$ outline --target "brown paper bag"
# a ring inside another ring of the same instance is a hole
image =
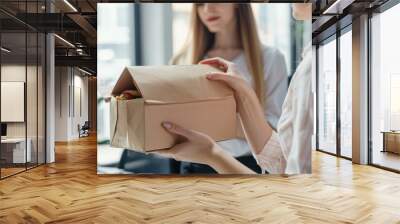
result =
[[[237,124],[236,107],[232,90],[223,83],[206,79],[206,73],[219,71],[209,65],[177,65],[175,66],[138,66],[125,68],[112,91],[112,96],[118,96],[125,90],[139,90],[140,98],[125,100],[111,99],[111,110],[110,141],[112,146],[140,151],[148,151],[173,147],[177,140],[177,136],[166,131],[161,125],[163,121],[169,121],[190,129],[204,133],[212,137],[215,141],[224,140],[236,137]]]

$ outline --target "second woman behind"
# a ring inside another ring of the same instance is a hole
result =
[[[174,56],[171,62],[173,64],[196,64],[202,60],[207,58],[218,57],[231,61],[235,64],[236,74],[241,74],[243,79],[247,81],[253,88],[264,110],[265,118],[272,128],[276,128],[279,119],[282,111],[282,105],[286,95],[288,83],[286,63],[283,54],[275,48],[270,46],[263,46],[259,39],[255,19],[250,4],[218,3],[198,3],[193,5],[191,20],[191,30],[186,43],[178,54]],[[235,139],[218,142],[221,147],[230,153],[234,157],[244,158],[243,162],[248,165],[256,165],[255,161],[249,161],[245,158],[252,158],[250,147],[244,139]],[[195,169],[201,165],[190,164],[186,164],[183,172],[202,172],[201,169]]]

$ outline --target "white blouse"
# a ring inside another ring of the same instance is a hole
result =
[[[278,124],[277,132],[274,131],[271,137],[259,154],[254,154],[259,166],[267,171],[271,174],[290,174],[311,173],[311,146],[313,127],[313,104],[311,68],[312,62],[312,54],[311,45],[303,51],[303,60],[299,65],[293,77],[289,87],[288,93],[284,101],[282,114]]]
[[[287,92],[288,84],[288,75],[285,58],[279,50],[275,48],[267,46],[263,46],[263,54],[264,76],[265,93],[264,114],[266,120],[275,130],[282,112],[282,106]],[[220,147],[229,152],[232,156],[237,157],[245,155],[251,155],[251,148],[245,139],[232,139],[228,140],[216,142]],[[254,87],[252,76],[247,65],[244,53],[242,53],[232,61],[235,65],[235,69],[239,72],[237,73],[252,86]]]

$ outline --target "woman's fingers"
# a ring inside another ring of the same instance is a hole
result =
[[[196,133],[193,131],[182,127],[178,125],[174,124],[170,122],[163,122],[162,124],[164,128],[168,131],[172,133],[177,134],[184,137],[188,139],[192,139],[195,135]]]
[[[219,57],[216,57],[212,58],[208,58],[200,61],[199,64],[220,64],[224,66],[227,66],[228,65],[227,61]]]
[[[207,75],[207,79],[212,80],[221,81],[228,85],[229,86],[233,89],[236,90],[238,89],[240,80],[238,80],[238,78],[231,75],[229,75],[226,73],[211,73]]]
[[[210,65],[225,72],[228,70],[229,66],[228,62],[224,60],[221,58],[216,57],[216,58],[205,59],[199,62],[199,64],[205,64]]]

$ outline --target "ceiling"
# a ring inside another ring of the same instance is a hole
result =
[[[353,18],[358,16],[363,13],[374,10],[378,8],[390,0],[317,0],[313,2],[313,12],[312,29],[313,43],[316,44],[334,34],[335,34],[338,29],[341,29],[351,24]]]
[[[55,52],[56,56],[55,60],[56,66],[77,66],[88,71],[93,74],[96,74],[97,40],[96,25],[97,27],[96,10],[97,0],[47,0],[47,8],[45,0],[29,0],[25,1],[11,0],[0,0],[0,21],[2,33],[2,46],[7,46],[7,49],[12,49],[11,53],[5,54],[2,51],[3,60],[12,60],[16,61],[23,59],[26,54],[28,59],[35,56],[37,50],[36,38],[33,42],[32,38],[37,35],[36,33],[51,32],[57,34],[55,38]],[[28,46],[25,42],[25,32],[28,32],[27,38]],[[31,35],[29,32],[35,33]],[[44,47],[40,44],[39,47]]]

